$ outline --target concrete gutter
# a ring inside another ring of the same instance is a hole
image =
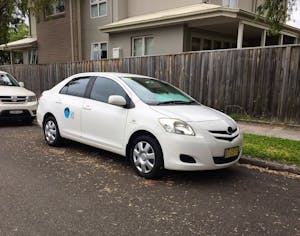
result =
[[[275,137],[285,139],[300,141],[300,126],[298,125],[287,125],[270,123],[264,122],[242,121],[238,121],[238,125],[242,133],[246,133],[264,136],[271,137]]]
[[[239,161],[239,163],[244,164],[248,164],[257,166],[268,169],[277,171],[293,173],[294,174],[300,175],[300,168],[295,165],[291,165],[283,164],[266,160],[259,159],[257,158],[253,158],[249,156],[242,156],[242,157]]]

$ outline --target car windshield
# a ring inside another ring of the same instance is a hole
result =
[[[19,86],[18,82],[9,74],[0,74],[0,86]]]
[[[182,92],[169,84],[165,82],[154,79],[149,78],[135,77],[124,77],[123,80],[135,93],[142,101],[149,105],[153,105],[186,104],[195,104],[196,102],[187,96]]]

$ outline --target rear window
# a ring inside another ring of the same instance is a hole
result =
[[[71,96],[84,97],[86,89],[90,79],[90,77],[84,77],[82,78],[77,78],[71,81],[65,86],[64,86],[60,92],[62,94],[70,95]]]

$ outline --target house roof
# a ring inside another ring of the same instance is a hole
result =
[[[37,45],[37,40],[38,39],[29,37],[27,38],[26,38],[19,40],[0,45],[0,50],[5,51],[13,50],[24,49],[34,47]]]
[[[177,8],[165,10],[153,13],[142,15],[127,18],[98,28],[102,30],[102,31],[107,32],[119,31],[123,28],[126,27],[126,28],[134,25],[136,29],[136,25],[142,26],[143,24],[150,23],[160,22],[174,19],[192,15],[204,13],[209,12],[216,9],[223,8],[219,6],[211,4],[205,4],[201,3],[203,4],[198,4]]]
[[[235,8],[229,8],[211,4],[202,3],[178,8],[170,9],[148,14],[131,17],[109,24],[99,27],[98,29],[104,32],[109,33],[119,32],[131,30],[141,29],[153,27],[158,27],[177,24],[182,24],[190,21],[214,17],[220,17],[220,16],[244,20],[251,20],[251,22],[255,20],[257,16],[255,13],[249,12],[241,9]],[[298,35],[300,33],[300,29],[286,25],[282,25],[284,29],[289,31]],[[254,23],[256,24],[263,25],[265,29],[269,27],[264,23],[262,18],[258,20]]]

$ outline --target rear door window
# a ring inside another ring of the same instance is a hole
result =
[[[60,93],[72,96],[83,97],[85,96],[86,90],[90,80],[90,77],[82,77],[74,79],[71,81],[61,89]]]

